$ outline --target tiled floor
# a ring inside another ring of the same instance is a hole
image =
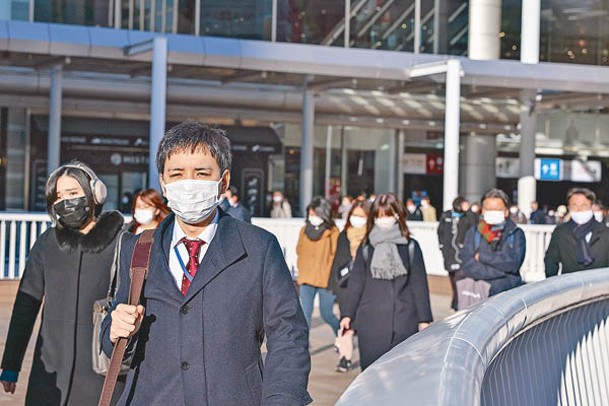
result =
[[[333,405],[347,387],[359,373],[359,359],[357,349],[354,353],[354,360],[355,368],[347,373],[338,373],[334,371],[338,360],[333,347],[334,337],[330,328],[326,326],[316,312],[313,318],[313,326],[310,339],[312,363],[312,371],[310,377],[309,391],[314,400],[314,405]],[[4,352],[4,346],[13,302],[18,283],[11,281],[1,281],[0,286],[0,353]],[[430,286],[432,302],[432,308],[435,320],[440,320],[449,315],[449,306],[450,302],[448,278],[430,277]],[[30,368],[35,337],[30,342],[17,388],[15,395],[9,395],[0,390],[0,406],[24,405],[25,391]]]

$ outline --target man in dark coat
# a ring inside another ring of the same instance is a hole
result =
[[[539,208],[539,205],[537,201],[532,201],[531,206],[532,211],[530,215],[530,223],[533,224],[546,224],[546,218],[547,214],[544,210]]]
[[[232,217],[245,222],[251,223],[251,213],[240,203],[238,192],[236,186],[230,186],[230,188],[226,191],[225,196],[225,200],[228,204],[228,207],[224,208],[225,212]]]
[[[470,228],[466,235],[464,243],[461,250],[462,268],[466,276],[475,280],[484,280],[490,284],[489,296],[514,288],[522,284],[522,280],[519,272],[525,257],[526,249],[526,242],[524,233],[509,217],[509,201],[506,193],[498,189],[493,189],[486,193],[482,201],[482,218],[477,226]]]
[[[410,221],[423,221],[423,217],[422,213],[420,209],[411,198],[406,201],[406,207],[408,212],[407,216],[407,220]]]
[[[148,276],[143,294],[143,306],[115,305],[102,329],[103,349],[108,355],[118,337],[132,337],[133,359],[120,405],[304,405],[311,402],[307,389],[310,360],[308,349],[308,328],[288,269],[277,241],[270,233],[249,224],[236,220],[216,208],[230,181],[230,144],[223,132],[195,122],[185,122],[169,130],[161,141],[157,161],[163,191],[173,212],[161,224],[155,233]],[[129,265],[135,242],[135,237],[124,245],[117,303],[127,302],[129,283]],[[261,356],[261,345],[266,336],[267,352],[264,362]]]
[[[568,191],[567,202],[571,219],[567,222],[557,226],[554,231],[544,259],[546,278],[557,275],[562,266],[561,273],[567,273],[590,269],[601,268],[609,266],[609,229],[603,223],[599,223],[593,216],[592,206],[595,202],[596,196],[591,190],[583,188],[575,188]]]
[[[458,310],[458,298],[456,284],[457,281],[462,279],[466,276],[461,269],[462,261],[460,255],[460,250],[463,245],[467,231],[477,223],[476,217],[469,209],[469,204],[465,198],[459,196],[453,202],[453,209],[443,212],[440,218],[437,232],[439,245],[441,251],[443,255],[445,268],[449,274],[453,296],[451,304],[451,309]]]

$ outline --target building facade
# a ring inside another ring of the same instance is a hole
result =
[[[156,37],[167,37],[164,129],[189,117],[225,128],[233,144],[234,159],[233,178],[245,204],[258,216],[265,215],[269,191],[282,189],[297,211],[313,195],[325,195],[338,204],[340,196],[393,191],[405,198],[428,195],[439,210],[447,200],[445,179],[446,77],[438,72],[415,76],[415,69],[452,60],[459,61],[462,71],[458,124],[458,191],[475,201],[486,188],[500,186],[517,198],[518,191],[553,207],[561,203],[569,186],[587,184],[608,203],[609,126],[605,126],[609,88],[609,35],[609,7],[604,1],[530,1],[539,5],[528,10],[521,1],[317,0],[6,0],[0,6],[0,209],[44,211],[44,182],[51,164],[77,159],[90,163],[109,187],[108,208],[122,208],[136,190],[155,183],[156,174],[150,169],[152,134],[150,119],[157,116],[151,108],[154,51],[131,52]],[[538,37],[521,28],[528,14],[537,22]]]

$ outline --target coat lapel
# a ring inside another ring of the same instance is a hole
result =
[[[235,224],[236,220],[225,214],[221,213],[216,233],[201,263],[185,298],[187,302],[223,271],[230,266],[247,255],[243,242],[240,236],[239,231]]]
[[[172,297],[179,301],[183,300],[183,296],[177,287],[174,279],[169,269],[169,253],[171,241],[173,233],[173,229],[175,222],[172,213],[160,225],[155,234],[155,240],[151,255],[151,264],[149,270],[150,274],[147,282],[150,288],[157,288],[166,292]]]

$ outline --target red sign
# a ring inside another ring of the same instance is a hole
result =
[[[431,175],[443,175],[443,164],[444,164],[442,155],[436,155],[428,154],[426,162],[426,174]]]

